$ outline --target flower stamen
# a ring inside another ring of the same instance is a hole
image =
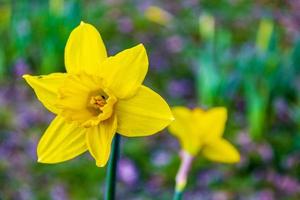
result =
[[[98,95],[96,96],[92,96],[89,103],[90,103],[91,106],[102,111],[103,106],[107,104],[105,103],[107,103],[104,95]]]

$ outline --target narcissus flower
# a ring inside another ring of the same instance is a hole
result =
[[[221,107],[213,108],[207,111],[205,111],[199,108],[196,108],[192,110],[184,107],[174,107],[172,111],[176,120],[169,126],[169,131],[179,139],[182,149],[191,155],[195,156],[201,151],[202,155],[211,160],[219,162],[231,163],[238,162],[240,158],[238,151],[226,140],[222,138],[227,118],[227,112],[226,108]]]
[[[181,165],[176,176],[176,194],[180,193],[184,190],[187,180],[188,173],[194,158],[199,152],[208,159],[219,162],[231,163],[238,162],[240,158],[239,152],[226,140],[222,138],[227,118],[227,109],[222,107],[213,108],[207,111],[197,108],[191,110],[185,107],[174,107],[172,111],[176,120],[169,126],[169,131],[179,139],[182,149],[180,153],[181,161]]]
[[[38,98],[46,108],[57,115],[48,128],[42,137],[37,147],[38,161],[44,163],[57,163],[71,159],[79,155],[88,150],[95,159],[97,166],[104,166],[109,158],[112,140],[116,132],[124,136],[132,137],[137,136],[147,136],[155,133],[161,130],[168,125],[173,119],[170,109],[168,105],[161,96],[142,84],[148,69],[148,59],[144,46],[140,44],[132,48],[122,51],[114,56],[108,57],[105,46],[98,31],[92,25],[81,22],[81,24],[72,31],[65,47],[65,61],[66,73],[54,73],[47,75],[37,76],[25,75],[23,76],[27,82],[34,90]]]
[[[170,13],[163,9],[159,7],[155,6],[149,6],[144,12],[147,19],[151,21],[161,25],[165,25],[169,24],[172,19],[172,15]]]

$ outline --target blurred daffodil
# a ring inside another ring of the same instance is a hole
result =
[[[169,24],[172,18],[172,15],[170,13],[163,9],[159,7],[155,6],[149,6],[145,11],[145,15],[147,19],[151,21],[161,25],[165,25]]]
[[[108,57],[105,46],[98,31],[92,25],[81,22],[81,24],[72,31],[65,47],[65,61],[66,73],[54,73],[47,75],[37,76],[25,75],[23,76],[27,82],[34,90],[38,98],[48,110],[57,115],[48,128],[42,137],[37,147],[38,161],[44,163],[57,163],[71,159],[79,155],[88,150],[96,161],[96,165],[101,167],[106,164],[110,154],[112,140],[116,132],[128,137],[141,136],[147,136],[156,133],[168,125],[173,119],[170,109],[168,105],[161,96],[142,84],[148,69],[148,59],[144,46],[140,44],[132,48],[122,51],[114,56]]]
[[[179,139],[182,149],[181,154],[182,164],[176,178],[176,190],[180,191],[185,187],[188,171],[194,157],[200,152],[204,156],[212,161],[228,163],[234,163],[240,160],[239,152],[226,140],[222,138],[227,118],[227,109],[222,107],[213,108],[207,111],[197,108],[191,110],[185,107],[174,107],[172,111],[176,120],[169,126],[169,131]]]

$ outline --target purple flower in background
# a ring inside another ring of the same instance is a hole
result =
[[[31,136],[28,141],[26,147],[26,152],[29,157],[33,160],[37,160],[37,157],[36,148],[38,144],[38,138],[34,135],[35,136]]]
[[[166,46],[169,51],[173,53],[177,53],[181,51],[183,46],[183,42],[181,37],[177,35],[173,36],[172,36],[168,38],[166,42]]]
[[[300,191],[300,186],[298,181],[291,177],[287,176],[279,176],[278,178],[277,176],[277,180],[276,184],[278,188],[279,189],[283,191],[288,194],[292,194],[299,193]]]
[[[223,191],[217,191],[212,194],[212,198],[210,199],[215,200],[227,200],[231,199],[228,194],[227,192]]]
[[[152,157],[152,162],[155,166],[160,167],[168,165],[170,161],[170,154],[165,151],[157,151],[157,153],[156,151]]]
[[[280,190],[285,193],[290,195],[299,194],[300,194],[300,184],[295,178],[285,175],[281,175],[274,172],[269,172],[271,173],[268,173],[266,178],[268,182],[272,183],[278,190]]]
[[[71,199],[68,196],[68,195],[64,186],[60,184],[55,184],[51,189],[51,194],[52,200],[66,200]]]
[[[166,69],[168,68],[168,63],[166,59],[163,54],[162,54],[159,52],[155,52],[153,53],[149,56],[149,57],[151,65],[151,69],[153,69],[158,72],[162,72]]]
[[[267,190],[263,190],[259,192],[258,193],[254,199],[263,200],[275,200],[274,195],[274,194],[271,190],[265,189]]]
[[[131,19],[127,17],[123,17],[119,19],[118,23],[118,27],[120,31],[120,32],[125,33],[127,33],[132,32],[133,28],[133,24]]]
[[[242,147],[242,151],[249,152],[255,149],[255,145],[254,143],[249,136],[250,135],[246,132],[240,132],[238,135],[237,139],[237,143]]]
[[[137,6],[140,11],[143,12],[150,6],[154,3],[153,2],[152,0],[144,0],[142,1],[138,1],[137,0],[138,4]]]
[[[184,0],[186,1],[182,1],[183,7],[190,8],[195,8],[196,6],[196,9],[199,5],[199,4],[198,0]]]
[[[272,147],[268,144],[260,144],[262,145],[258,145],[257,150],[257,151],[261,157],[264,161],[271,161],[273,157],[273,152]]]
[[[210,185],[211,183],[215,182],[220,179],[221,179],[222,175],[220,171],[216,170],[212,170],[214,169],[210,170],[204,170],[201,172],[200,173],[197,179],[198,181],[197,180],[197,185],[199,185],[199,187],[206,187]]]
[[[27,185],[25,185],[21,187],[18,190],[19,195],[18,199],[21,200],[30,200],[34,199],[33,193],[32,192],[29,186]]]
[[[18,59],[15,64],[14,67],[14,73],[17,77],[21,77],[24,73],[25,74],[29,73],[29,67],[25,61],[25,60],[21,58],[22,59]]]
[[[290,169],[299,165],[300,161],[299,163],[300,159],[300,156],[297,152],[296,154],[288,156],[284,161],[283,159],[283,163],[282,163],[285,168]]]
[[[191,95],[193,91],[192,82],[190,80],[184,79],[180,79],[182,80],[173,80],[169,83],[168,88],[168,92],[170,96],[176,98],[185,97]]]
[[[147,184],[146,188],[147,187],[149,192],[152,193],[156,193],[161,190],[163,190],[164,178],[160,175],[156,174],[154,175],[153,175],[147,183]]]
[[[129,185],[133,185],[137,182],[139,175],[138,176],[138,171],[136,167],[132,161],[124,158],[119,161],[118,168],[118,175],[120,179],[120,180]]]
[[[286,103],[285,99],[281,98],[277,98],[274,103],[274,109],[277,117],[280,121],[284,122],[288,122],[290,119],[289,112],[289,108],[287,102]]]

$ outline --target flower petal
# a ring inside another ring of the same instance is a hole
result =
[[[179,140],[182,148],[189,153],[195,156],[199,151],[201,146],[201,142],[203,142],[200,137],[201,131],[200,133],[195,124],[195,122],[191,119],[193,119],[193,115],[192,111],[185,107],[173,107],[172,110],[175,120],[170,124],[169,129],[170,133],[177,137]]]
[[[57,101],[59,87],[62,86],[67,75],[64,73],[51,73],[53,74],[39,76],[23,75],[23,77],[26,81],[34,90],[37,97],[43,104],[46,108],[52,112],[58,114],[59,110],[55,105]]]
[[[142,44],[140,44],[134,47],[123,51],[114,56],[110,57],[104,61],[101,65],[101,71],[99,72],[103,78],[107,81],[107,87],[111,89],[115,96],[120,99],[127,98],[135,94],[142,83],[144,79],[148,69],[148,59],[145,48]]]
[[[38,162],[45,163],[56,163],[65,161],[73,158],[81,154],[87,150],[86,142],[85,140],[86,130],[77,126],[73,123],[66,123],[63,117],[57,116],[51,123],[44,134],[39,142],[37,149],[38,158]]]
[[[136,95],[129,99],[123,100],[119,100],[116,106],[116,110],[118,121],[118,128],[117,132],[122,135],[130,137],[151,135],[161,130],[171,123],[174,119],[168,105],[161,96],[145,86],[141,86]]]
[[[82,22],[81,21],[80,25],[75,28],[71,33],[67,42],[65,49],[65,66],[68,73],[72,73],[77,74],[83,72],[95,75],[99,69],[101,62],[107,58],[106,48],[99,33],[96,28],[89,24]]]
[[[194,109],[193,111],[193,115],[196,121],[198,121],[199,130],[206,135],[206,141],[215,140],[216,138],[220,138],[223,134],[225,127],[225,126],[227,119],[227,109],[224,107],[216,107],[214,108],[207,110],[209,111],[204,111],[198,108]]]
[[[232,163],[239,162],[240,160],[240,155],[238,151],[236,150],[234,146],[224,139],[218,139],[220,140],[215,140],[215,141],[204,146],[202,152],[204,156],[213,161],[228,163]]]
[[[86,135],[86,139],[89,151],[96,161],[96,166],[101,167],[105,166],[109,158],[111,147],[112,140],[116,132],[117,126],[117,119],[115,115],[113,115],[113,116],[106,120],[101,122],[98,126],[94,126],[88,129],[88,131]]]

